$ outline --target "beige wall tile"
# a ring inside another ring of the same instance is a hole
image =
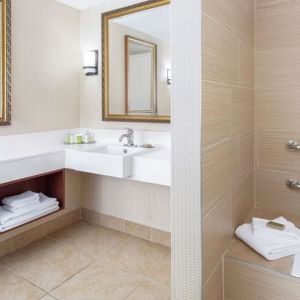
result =
[[[300,61],[299,53],[300,49],[300,42],[298,48],[289,48],[285,50],[279,49],[260,51],[256,51],[256,127],[260,129],[293,131],[300,126],[300,121],[299,117],[300,111],[299,101],[300,93],[299,83],[300,69],[299,67]]]
[[[72,211],[70,214],[71,219],[71,223],[77,222],[77,221],[81,219],[81,209],[79,209]]]
[[[228,86],[223,85],[214,83],[203,82],[203,125],[202,129],[203,133],[203,146],[205,147],[219,142],[223,140],[231,137],[232,129],[232,88]]]
[[[233,102],[232,107],[233,121],[232,119],[233,127],[233,135],[240,135],[254,130],[254,93],[253,89],[243,88],[233,88]]]
[[[151,241],[155,243],[163,245],[170,248],[171,246],[171,234],[172,233],[159,230],[152,228],[151,231]]]
[[[205,13],[215,20],[219,22],[229,30],[235,35],[244,40],[249,44],[253,44],[254,34],[254,0],[229,0],[225,1],[219,0],[203,0],[203,9]]]
[[[81,211],[81,215],[83,220],[93,223],[97,224],[101,224],[101,214],[95,211],[89,210],[85,208],[82,208]]]
[[[41,238],[45,235],[45,229],[44,225],[40,225],[16,236],[14,238],[14,250],[18,249],[27,245]]]
[[[13,251],[14,244],[13,242],[13,238],[10,238],[10,239],[2,241],[0,241],[0,257],[1,257]]]
[[[238,168],[238,175],[239,179],[240,179],[246,175],[253,172],[254,168],[254,137],[253,132],[248,132],[250,133],[239,136],[239,152],[238,161],[239,159]]]
[[[220,261],[217,266],[212,275],[205,285],[204,286],[204,300],[222,300],[223,298],[223,270],[222,261]]]
[[[281,132],[259,131],[258,134],[258,168],[263,169],[276,170],[280,171],[295,172],[299,172],[300,152],[295,151],[291,151],[287,149],[286,145],[289,140],[297,140],[300,144],[300,132]]]
[[[82,205],[82,177],[81,172],[78,172],[70,170],[66,170],[65,177],[65,191],[66,205],[66,209],[68,212],[80,208]]]
[[[66,226],[70,224],[70,214],[66,214],[46,223],[45,226],[45,233],[46,235],[51,233]]]
[[[299,295],[300,283],[298,279],[294,279],[289,276],[281,275],[278,273],[270,271],[247,264],[242,263],[225,257],[224,267],[225,289],[225,300],[241,300],[239,299],[248,300],[254,299],[265,300],[282,300],[284,299],[295,300],[299,299]]]
[[[233,224],[234,228],[235,228],[243,223],[246,218],[251,210],[254,206],[254,174],[253,172],[251,173],[236,184],[233,189],[233,201],[232,210]]]
[[[280,48],[298,46],[300,42],[300,38],[299,36],[300,30],[299,26],[294,26],[299,23],[300,5],[299,1],[281,0],[258,0],[256,3],[256,32],[255,37],[257,50],[263,50],[273,48]]]
[[[274,171],[261,170],[257,170],[256,173],[255,183],[256,187],[256,207],[269,209],[284,213],[299,214],[300,208],[300,202],[299,200],[300,192],[296,190],[292,190],[287,187],[286,183],[289,178],[294,178],[300,180],[300,172],[296,173],[281,173]]]
[[[242,86],[254,88],[254,49],[247,44],[241,41],[239,41],[239,84]]]
[[[250,45],[252,46],[254,43],[254,0],[230,0],[231,3],[233,11],[232,23],[233,23],[232,31],[241,39],[245,41]]]
[[[105,227],[117,230],[123,232],[125,232],[125,220],[111,216],[105,215],[106,214],[101,214],[101,225]]]
[[[225,1],[217,0],[203,0],[202,6],[203,8],[203,12],[210,17],[219,22],[229,30],[232,26],[232,10],[231,1],[223,2]]]
[[[151,228],[135,223],[129,221],[125,221],[125,232],[134,236],[148,240],[151,240]]]
[[[233,236],[232,217],[232,198],[231,193],[227,193],[217,207],[215,207],[213,211],[203,219],[203,273],[204,283],[206,282],[214,269],[217,265],[230,242]]]
[[[208,81],[224,83],[229,84],[238,84],[238,43],[236,38],[222,26],[212,20],[205,15],[203,18],[203,79]]]
[[[202,164],[203,172],[203,215],[207,214],[221,199],[231,191],[233,178],[234,164],[234,141],[235,140],[231,139],[223,143],[205,150],[204,149],[203,156],[203,166]]]

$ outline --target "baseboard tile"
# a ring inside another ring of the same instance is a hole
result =
[[[144,239],[152,242],[158,244],[171,248],[171,233],[169,232],[159,230],[151,227],[136,223],[123,219],[111,216],[83,208],[81,209],[82,215],[82,219],[88,222],[101,225],[103,227],[126,233],[136,237]]]

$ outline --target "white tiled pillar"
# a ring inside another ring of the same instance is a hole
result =
[[[202,255],[201,242],[201,0],[172,0],[172,128],[172,300],[201,300],[201,259]]]

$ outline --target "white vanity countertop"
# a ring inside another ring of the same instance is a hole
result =
[[[106,144],[116,144],[120,135],[125,132],[122,130],[89,130],[95,134],[96,144],[86,145],[64,145],[63,142],[68,132],[78,132],[78,130],[67,130],[17,135],[0,137],[0,183],[8,182],[22,178],[65,168],[66,157],[69,151],[80,151],[90,150]],[[135,132],[136,144],[152,143],[157,148],[140,154],[133,157],[133,167],[132,176],[125,179],[128,179],[169,186],[171,185],[171,167],[170,134],[167,132]],[[69,165],[68,168],[73,169]]]

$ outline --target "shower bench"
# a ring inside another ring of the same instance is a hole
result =
[[[300,278],[291,276],[294,258],[291,256],[273,261],[268,261],[258,254],[237,238],[236,237],[224,255],[224,278],[225,300],[300,300]],[[254,217],[273,219],[283,214],[258,209],[254,209],[246,221],[249,222]],[[300,219],[290,215],[282,215],[290,220],[300,227]]]

